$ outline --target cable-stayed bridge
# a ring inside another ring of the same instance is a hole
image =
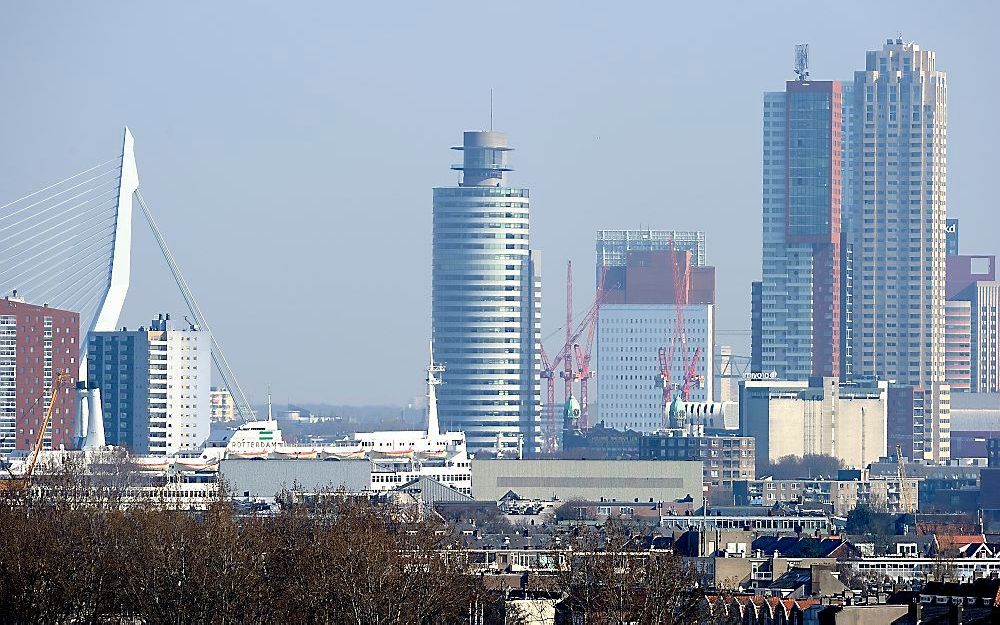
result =
[[[195,324],[211,334],[213,362],[223,383],[232,394],[237,411],[243,420],[252,419],[253,412],[209,325],[139,190],[139,178],[134,153],[134,140],[130,130],[125,128],[121,154],[14,200],[0,204],[0,293],[10,294],[16,291],[30,301],[80,313],[81,330],[80,379],[86,380],[88,339],[91,332],[116,330],[131,278],[131,262],[133,209],[136,205],[150,228]]]

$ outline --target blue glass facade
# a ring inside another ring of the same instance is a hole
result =
[[[835,82],[788,82],[786,91],[787,155],[788,180],[787,227],[788,240],[795,242],[832,242],[840,240],[840,138],[841,112],[840,85]]]
[[[149,350],[148,332],[144,331],[91,332],[88,345],[88,381],[101,389],[103,407],[105,436],[108,444],[126,447],[132,452],[140,455],[149,453],[149,408],[148,404]]]

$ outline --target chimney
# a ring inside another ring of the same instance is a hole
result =
[[[83,450],[99,449],[106,446],[101,396],[100,389],[95,384],[89,390],[88,406],[89,416],[86,435],[83,446]]]

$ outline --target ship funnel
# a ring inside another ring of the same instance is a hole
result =
[[[84,450],[100,449],[106,446],[100,388],[94,387],[89,389],[87,431],[83,446]]]

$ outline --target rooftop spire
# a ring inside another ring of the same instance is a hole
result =
[[[435,387],[443,382],[436,374],[443,373],[444,367],[440,365],[435,365],[433,357],[433,342],[429,342],[429,364],[427,370],[427,396],[428,400],[427,409],[427,432],[429,437],[438,436],[440,432],[437,410],[437,403]]]

